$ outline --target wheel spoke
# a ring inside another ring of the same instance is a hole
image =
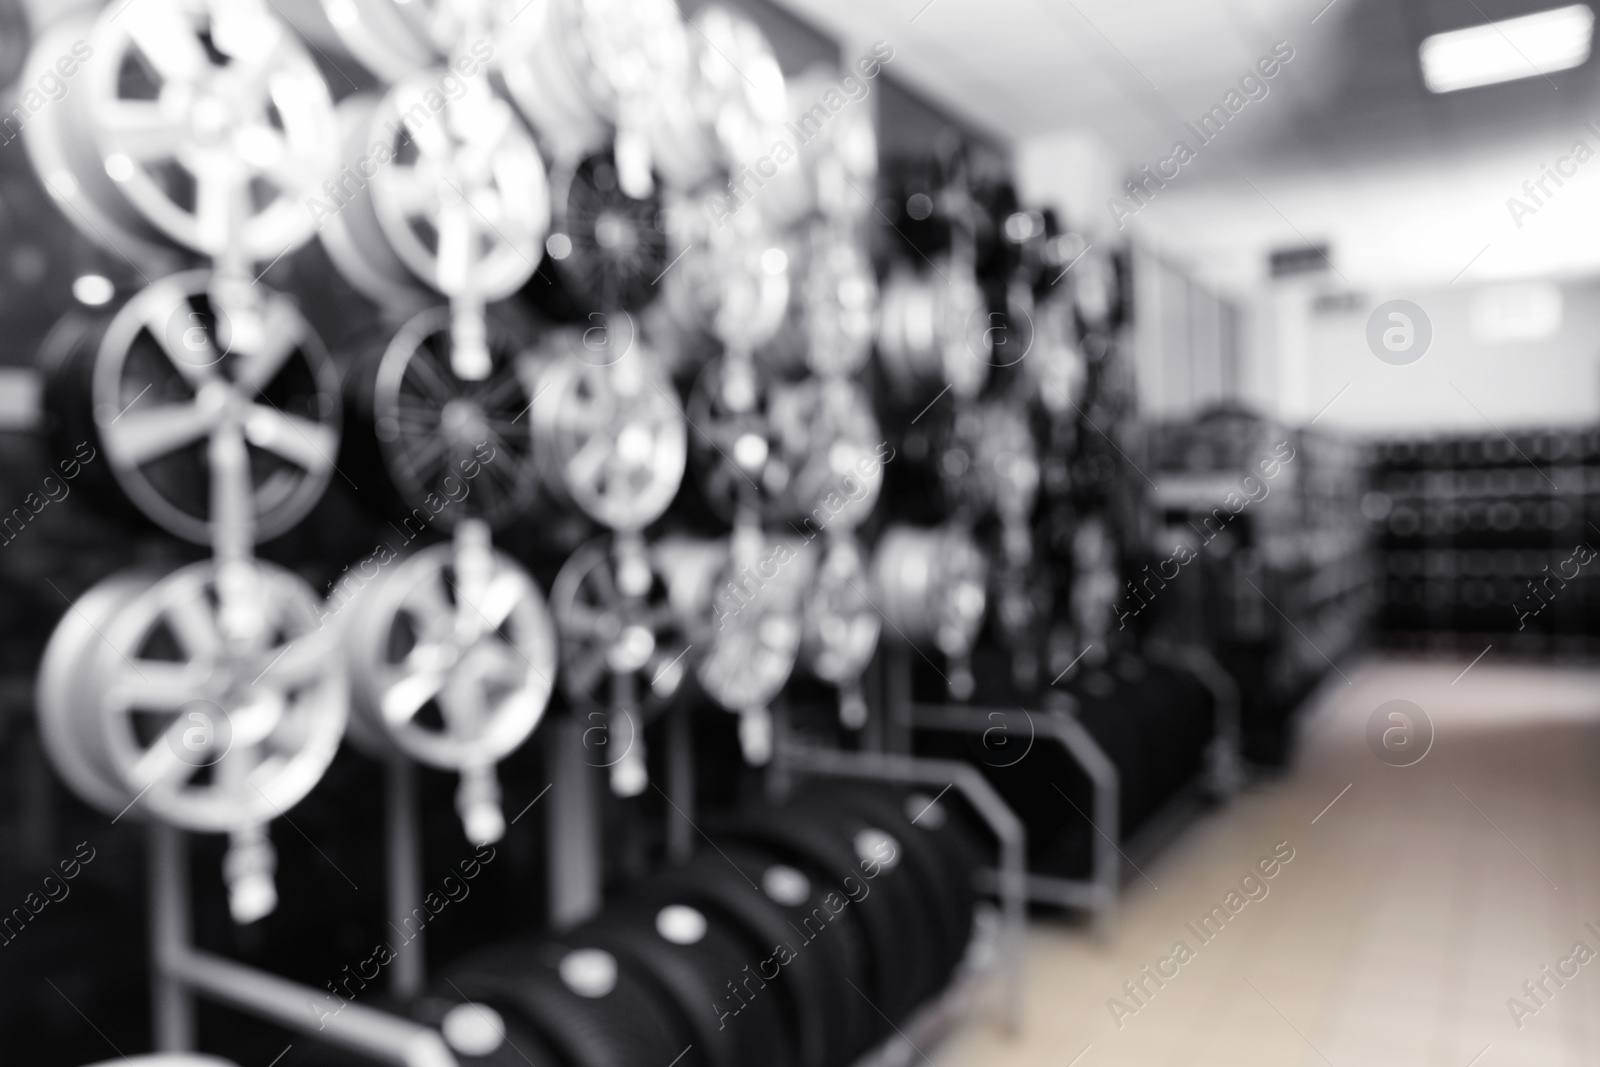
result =
[[[427,483],[431,473],[437,470],[447,451],[448,443],[440,434],[431,433],[411,441],[404,450],[404,457],[411,463],[413,474],[419,482]]]
[[[214,611],[202,594],[173,603],[166,607],[163,617],[182,647],[184,654],[192,660],[207,658],[216,654],[222,646],[219,624]]]
[[[164,79],[177,82],[194,82],[211,63],[196,35],[194,28],[171,0],[141,0],[139,8],[128,21],[128,33],[140,50]]]
[[[286,362],[297,350],[304,338],[304,320],[287,300],[272,300],[266,310],[263,347],[250,352],[237,346],[233,349],[241,355],[235,370],[235,381],[247,397],[264,389],[276,378]]]
[[[193,323],[198,316],[193,310],[187,295],[176,284],[164,279],[154,284],[160,286],[159,299],[153,299],[146,309],[148,316],[143,323],[144,331],[155,341],[179,375],[196,391],[217,378],[216,365],[220,359],[209,330],[196,325],[180,329],[174,324]],[[189,311],[188,318],[181,314]]]
[[[103,136],[107,138],[107,153],[120,153],[138,161],[156,161],[173,158],[189,133],[182,122],[167,112],[159,101],[139,100],[119,100],[106,106],[100,121]]]
[[[574,601],[561,609],[558,618],[558,628],[562,634],[574,639],[583,638],[591,638],[598,632],[601,618],[601,614],[587,605]]]
[[[490,418],[485,420],[485,425],[501,442],[518,441],[520,445],[525,441],[528,435],[526,424],[522,425],[515,424],[507,420]]]
[[[100,428],[107,450],[115,460],[138,466],[174,452],[207,436],[218,424],[217,414],[203,410],[195,400],[179,403],[127,410]]]
[[[329,426],[260,405],[251,405],[245,428],[245,435],[249,443],[287,460],[308,471],[318,471],[332,466],[338,445],[337,433]]]
[[[135,709],[154,712],[174,711],[200,694],[202,679],[191,663],[141,659],[130,663],[131,671],[122,673],[108,689],[107,696],[109,702],[120,711]]]
[[[598,698],[598,687],[606,672],[604,646],[598,643],[590,644],[586,643],[571,655],[571,662],[565,665],[565,677],[570,688],[580,693]]]
[[[487,412],[494,412],[503,404],[514,404],[514,414],[519,413],[525,408],[528,400],[527,393],[522,381],[508,364],[499,374],[477,390],[474,399]]]
[[[454,624],[454,607],[447,593],[442,571],[432,571],[408,592],[403,603],[406,610],[420,622],[424,636],[418,640],[441,637],[451,632]]]
[[[429,120],[415,125],[407,123],[405,127],[415,142],[420,153],[431,160],[444,160],[452,156],[455,150],[451,139],[444,127],[445,123],[441,121]],[[422,100],[418,97],[410,100],[402,99],[398,103],[407,109]]]
[[[466,192],[468,208],[483,220],[488,230],[487,236],[493,244],[499,245],[504,243],[498,230],[505,228],[507,224],[503,198],[494,186],[484,186]]]
[[[516,472],[504,466],[487,466],[483,468],[488,472],[480,484],[479,491],[483,499],[478,508],[480,515],[499,515],[504,513],[500,510],[510,502],[514,504],[521,497],[530,483],[526,481],[519,483],[515,476]]]
[[[537,676],[536,669],[510,645],[498,640],[486,643],[474,652],[480,663],[479,677],[485,682],[492,682],[516,689],[522,689],[528,685],[530,675]]]
[[[426,425],[436,425],[442,421],[442,412],[440,408],[416,403],[402,401],[396,407],[396,414],[400,419]]]
[[[445,681],[444,675],[439,671],[422,671],[406,676],[394,684],[384,693],[381,703],[381,712],[385,721],[393,726],[402,726],[410,722],[427,702],[439,695]]]
[[[326,677],[330,665],[338,651],[337,643],[328,630],[318,630],[301,636],[287,643],[262,654],[261,658],[266,664],[257,677],[257,682],[277,687],[281,690],[291,690]]]
[[[444,374],[430,352],[419,348],[412,356],[406,366],[405,379],[414,383],[425,393],[441,405],[458,396],[460,391]]]
[[[487,629],[496,630],[506,621],[525,594],[525,583],[519,574],[511,571],[503,571],[492,578],[477,606]]]
[[[183,784],[198,767],[178,758],[177,748],[184,744],[184,734],[194,727],[187,717],[179,716],[172,721],[160,737],[144,751],[128,773],[134,785],[141,790],[159,784],[177,786]]]
[[[428,217],[436,210],[438,195],[436,182],[426,175],[423,169],[415,166],[392,165],[392,172],[386,180],[395,204],[405,218]]]
[[[581,488],[593,485],[605,464],[613,455],[612,443],[609,438],[597,434],[589,438],[582,447],[568,462],[566,466],[565,475],[568,485]]]

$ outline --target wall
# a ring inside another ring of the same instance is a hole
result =
[[[1344,389],[1320,422],[1374,435],[1418,430],[1451,430],[1489,434],[1520,428],[1573,425],[1600,420],[1600,278],[1554,283],[1563,296],[1561,325],[1551,336],[1539,340],[1491,343],[1475,337],[1469,321],[1474,302],[1493,287],[1467,285],[1420,291],[1410,296],[1430,319],[1434,335],[1429,350],[1418,363],[1394,367],[1375,358],[1363,337],[1373,303],[1365,300],[1350,310],[1317,315],[1304,297],[1279,308],[1286,320],[1301,315],[1305,322],[1301,385],[1281,390],[1285,409],[1310,417]]]

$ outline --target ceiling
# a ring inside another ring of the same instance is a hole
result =
[[[783,0],[795,10],[850,43],[887,42],[894,47],[893,73],[963,118],[1015,145],[1064,131],[1092,131],[1125,173],[1158,162],[1179,138],[1195,143],[1185,126],[1220,101],[1277,41],[1293,49],[1293,57],[1267,87],[1138,219],[1136,229],[1235,283],[1260,280],[1268,248],[1330,239],[1344,282],[1449,281],[1486,242],[1493,247],[1469,267],[1467,277],[1524,274],[1549,261],[1566,273],[1600,269],[1600,249],[1573,249],[1570,230],[1547,224],[1544,242],[1499,231],[1510,226],[1504,200],[1581,135],[1600,149],[1600,136],[1585,133],[1586,120],[1600,125],[1600,64],[1441,96],[1424,89],[1416,57],[1419,42],[1433,33],[1560,6],[1559,0],[1228,0]],[[1595,222],[1572,195],[1562,207],[1574,224]]]
[[[963,117],[1012,141],[1071,128],[1093,128],[1116,152],[1140,161],[1164,153],[1183,126],[1222,98],[1279,41],[1294,51],[1248,123],[1239,122],[1236,149],[1248,157],[1283,153],[1303,163],[1343,156],[1455,149],[1537,122],[1581,121],[1594,97],[1600,66],[1592,62],[1569,72],[1441,96],[1424,90],[1416,60],[1417,45],[1429,34],[1557,6],[1562,0],[1316,0],[983,0],[784,0],[790,7],[849,42],[887,41],[896,51],[889,69]]]

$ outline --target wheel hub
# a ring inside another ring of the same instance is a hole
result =
[[[473,445],[484,441],[487,436],[487,422],[483,409],[473,401],[457,398],[446,402],[441,413],[441,425],[446,434],[457,444]]]

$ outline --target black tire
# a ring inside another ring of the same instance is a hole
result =
[[[614,985],[594,995],[582,993],[561,973],[561,963],[588,946],[565,939],[542,943],[524,939],[472,955],[448,970],[438,989],[439,996],[456,1001],[468,1000],[488,1004],[509,1018],[518,1019],[544,1040],[569,1067],[636,1067],[640,1064],[667,1064],[693,1041],[689,1029],[670,1006],[662,1002],[652,983],[624,960],[616,960]],[[679,1061],[679,1067],[706,1067],[706,1062],[694,1050]]]
[[[811,813],[795,806],[759,808],[715,826],[718,837],[758,844],[790,861],[817,867],[825,884],[851,898],[869,948],[869,983],[854,991],[867,1000],[875,1018],[873,1038],[884,1031],[883,1019],[898,1025],[916,1004],[919,980],[936,965],[920,918],[923,905],[903,873],[875,871],[870,879],[848,833]]]
[[[1075,692],[1079,701],[1078,720],[1116,767],[1119,775],[1119,836],[1125,840],[1152,814],[1150,768],[1136,709],[1130,706],[1128,686],[1113,680],[1108,690],[1100,688],[1093,682]],[[1101,674],[1090,678],[1110,680],[1112,676]],[[1083,807],[1091,818],[1095,817],[1091,808]]]
[[[658,998],[679,1013],[691,1032],[693,1051],[701,1054],[707,1067],[794,1067],[796,1037],[788,1021],[788,1008],[780,992],[756,974],[761,958],[744,937],[693,906],[675,901],[703,920],[702,933],[689,944],[664,937],[657,918],[664,908],[629,900],[571,934],[572,943],[605,949],[628,961],[655,984]],[[667,1061],[684,1050],[669,1051]]]
[[[459,1067],[525,1067],[530,1063],[540,1067],[560,1067],[564,1063],[544,1040],[516,1016],[508,1016],[488,1006],[465,1001],[472,1009],[489,1008],[500,1018],[487,1017],[503,1027],[504,1039],[498,1048],[479,1056],[464,1051],[447,1041]],[[413,1003],[408,1013],[413,1019],[433,1027],[441,1027],[452,1010],[462,1007],[464,1002],[457,997],[426,996]]]
[[[937,790],[908,789],[899,785],[889,785],[877,791],[877,802],[906,824],[909,840],[924,847],[939,871],[939,878],[930,885],[941,900],[941,909],[947,914],[954,953],[950,966],[960,963],[973,933],[973,910],[978,904],[978,891],[973,883],[979,868],[995,863],[984,855],[981,832],[973,826],[973,817],[949,790],[944,797],[936,797]]]
[[[780,855],[730,841],[716,850],[705,850],[687,864],[661,873],[638,888],[635,898],[658,905],[676,901],[692,901],[733,928],[740,929],[759,954],[757,969],[762,975],[777,971],[769,983],[786,993],[792,1013],[800,1067],[820,1067],[847,1062],[867,1044],[871,1029],[867,1006],[842,978],[863,988],[868,980],[865,939],[844,895],[828,888],[814,873],[786,863]],[[805,932],[814,929],[827,935],[806,939]]]
[[[1138,719],[1151,769],[1152,804],[1157,808],[1168,801],[1203,770],[1205,749],[1212,735],[1214,717],[1210,693],[1190,674],[1170,668],[1152,667],[1134,689],[1133,695],[1141,713]]]
[[[897,788],[831,781],[816,783],[796,801],[803,807],[829,812],[853,839],[861,830],[885,830],[901,846],[900,864],[920,905],[924,939],[933,952],[933,962],[917,984],[919,1004],[943,987],[964,952],[971,930],[973,902],[969,872],[959,872],[945,862],[931,836],[910,821],[903,811],[906,794]]]

